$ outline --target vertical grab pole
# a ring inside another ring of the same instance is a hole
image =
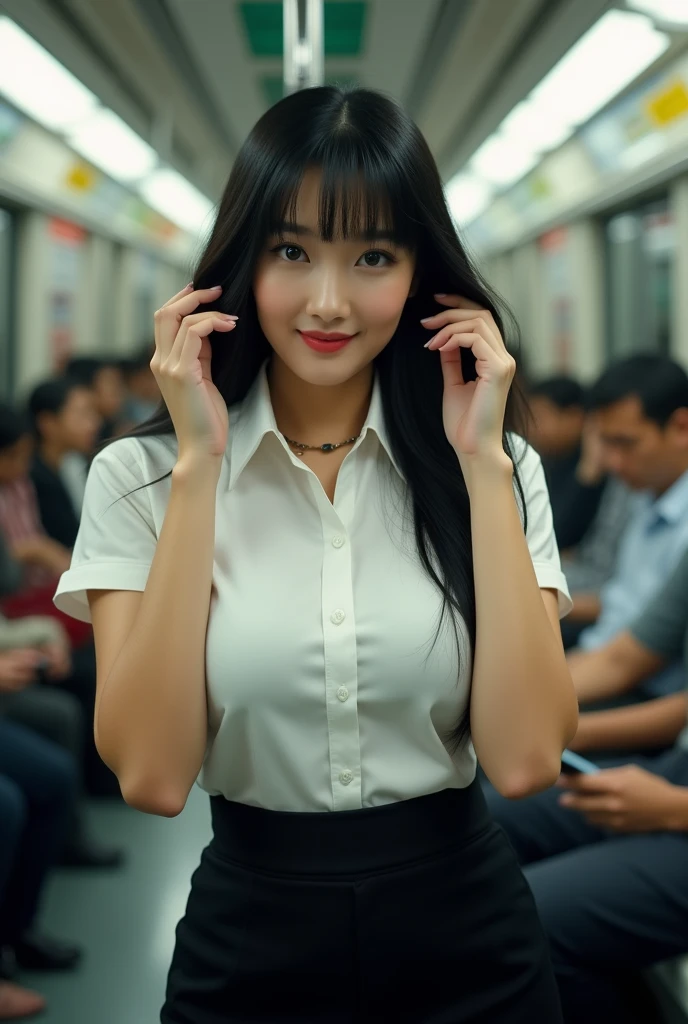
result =
[[[323,84],[324,78],[324,23],[323,0],[283,0],[283,78],[285,95],[306,88]]]

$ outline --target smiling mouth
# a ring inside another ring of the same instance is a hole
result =
[[[298,331],[303,336],[316,341],[325,342],[339,342],[349,340],[355,336],[353,334],[331,333],[304,331]]]

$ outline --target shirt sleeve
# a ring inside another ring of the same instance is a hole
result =
[[[86,591],[92,589],[144,591],[157,542],[157,535],[145,475],[136,453],[137,442],[132,438],[111,444],[98,454],[91,465],[86,486],[81,520],[69,570],[62,575],[54,599],[57,608],[76,619],[91,622]]]
[[[552,510],[543,467],[539,455],[521,438],[512,436],[515,464],[523,489],[526,509],[526,538],[540,589],[552,589],[557,591],[561,619],[573,608],[566,579],[561,567],[560,555],[554,530]]]
[[[633,636],[644,646],[669,661],[677,660],[682,657],[688,629],[688,551],[680,560],[665,585],[643,610],[641,614],[629,628]]]

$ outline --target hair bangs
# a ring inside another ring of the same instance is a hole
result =
[[[413,215],[414,202],[412,192],[382,159],[376,160],[358,147],[342,145],[341,138],[333,139],[328,152],[317,154],[305,161],[303,167],[289,169],[287,182],[283,180],[281,189],[273,196],[269,213],[269,233],[277,233],[287,225],[295,225],[298,221],[297,213],[299,193],[306,172],[311,169],[319,171],[321,176],[318,201],[318,232],[322,241],[359,239],[371,242],[381,238],[388,239],[399,246],[414,250],[418,243],[418,221]]]

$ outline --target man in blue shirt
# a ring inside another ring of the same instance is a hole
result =
[[[635,492],[631,517],[622,537],[613,576],[601,590],[599,619],[581,634],[577,649],[569,654],[569,664],[584,711],[580,718],[580,747],[573,743],[575,749],[631,752],[656,745],[637,741],[633,732],[620,737],[615,726],[631,709],[618,707],[677,694],[684,687],[681,663],[675,662],[622,694],[611,694],[597,673],[588,671],[595,661],[594,654],[631,624],[663,586],[688,545],[688,375],[676,362],[658,355],[634,356],[609,367],[589,392],[588,406],[596,417],[605,468]],[[597,716],[594,745],[584,739],[591,725],[590,715]],[[670,744],[681,726],[677,718]],[[636,713],[644,714],[645,709],[638,707]]]

